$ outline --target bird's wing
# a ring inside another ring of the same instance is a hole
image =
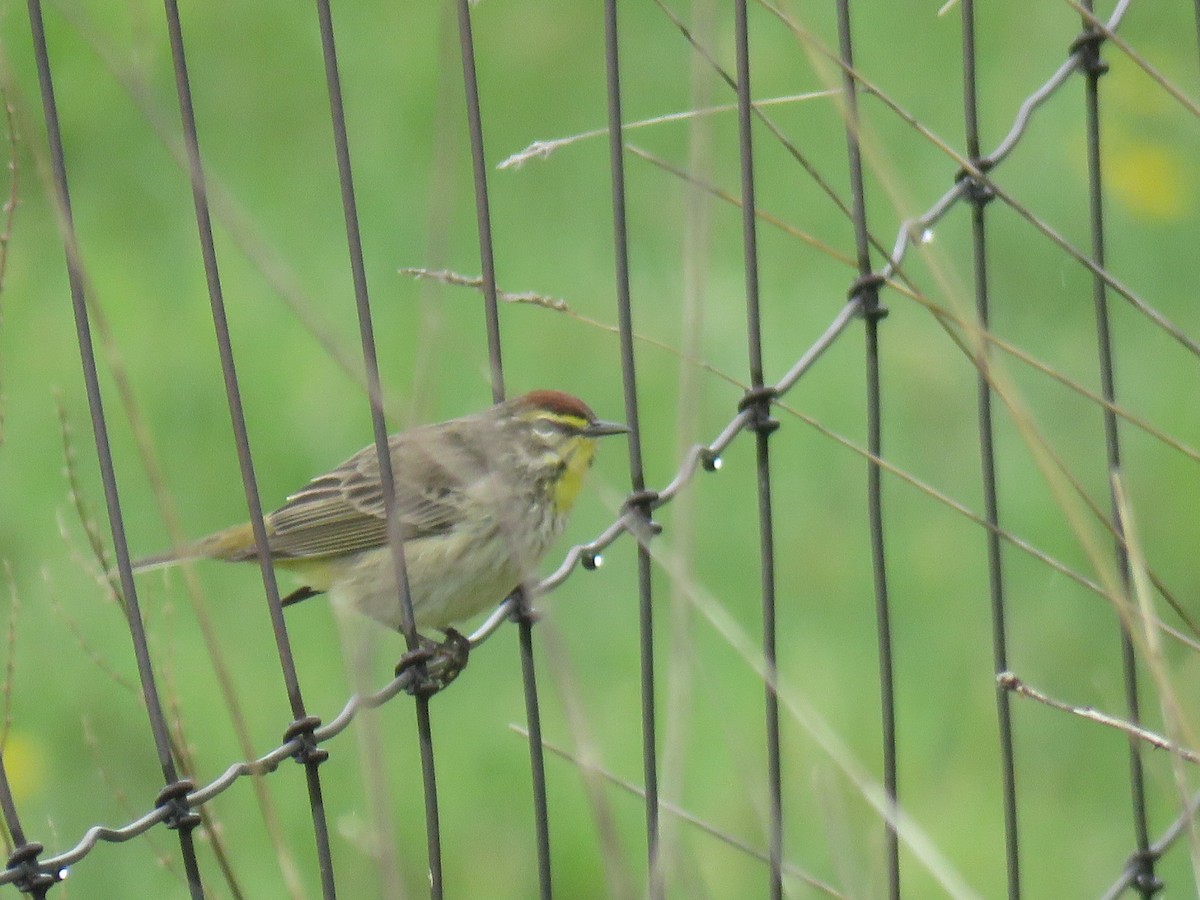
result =
[[[271,554],[277,558],[308,558],[344,554],[381,546],[387,542],[386,513],[375,446],[370,446],[288,498],[288,503],[266,516]],[[447,532],[460,519],[464,492],[485,473],[484,460],[459,448],[442,448],[436,456],[425,448],[442,442],[413,440],[410,434],[395,436],[390,441],[393,474],[396,482],[396,513],[405,541]]]

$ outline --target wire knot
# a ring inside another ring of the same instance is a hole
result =
[[[8,858],[6,869],[19,871],[19,877],[13,882],[21,893],[42,893],[59,880],[54,874],[46,870],[37,862],[37,857],[44,851],[44,846],[37,842],[28,842],[16,848]]]
[[[994,165],[994,161],[984,158],[971,161],[974,169],[962,168],[956,174],[955,179],[956,183],[966,183],[965,196],[972,204],[982,207],[995,198],[995,189],[983,178]]]
[[[751,410],[753,414],[747,424],[748,429],[760,434],[768,435],[779,427],[779,422],[770,416],[770,405],[778,397],[778,391],[773,385],[759,385],[748,389],[738,403],[737,408],[739,413]]]
[[[1160,856],[1159,852],[1152,849],[1135,851],[1130,858],[1130,865],[1136,868],[1136,873],[1130,883],[1143,897],[1149,897],[1165,888],[1165,883],[1154,874],[1154,864]]]
[[[1069,55],[1078,57],[1081,71],[1094,78],[1098,78],[1109,71],[1109,64],[1100,56],[1100,49],[1107,37],[1099,28],[1087,26],[1071,43],[1069,49]]]
[[[284,732],[283,740],[285,745],[296,739],[301,745],[292,755],[293,760],[303,765],[312,764],[319,764],[328,759],[329,753],[318,745],[315,735],[315,731],[321,724],[320,718],[310,715],[293,721]]]
[[[879,288],[886,283],[886,279],[881,273],[871,273],[861,276],[852,282],[847,292],[847,300],[859,302],[861,315],[866,319],[873,321],[881,320],[888,315],[889,310],[879,302]]]
[[[188,779],[180,779],[163,788],[155,798],[155,808],[166,808],[167,812],[165,822],[167,829],[189,831],[201,822],[201,816],[192,810],[187,801],[187,796],[194,788],[194,783]]]
[[[662,525],[651,518],[652,511],[659,503],[659,495],[657,491],[646,489],[630,492],[620,507],[623,513],[634,513],[638,518],[638,528],[648,536],[656,536],[662,533]]]
[[[541,613],[533,607],[529,593],[524,586],[520,586],[507,598],[512,600],[511,608],[508,619],[518,624],[522,623],[535,624],[541,619]]]

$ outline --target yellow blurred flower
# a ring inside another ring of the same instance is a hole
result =
[[[5,769],[14,798],[19,802],[23,797],[27,797],[39,790],[44,781],[45,771],[44,751],[36,738],[17,730],[11,730],[8,735],[2,751]]]
[[[1107,160],[1106,183],[1114,198],[1138,218],[1153,222],[1171,222],[1182,218],[1188,214],[1193,206],[1195,194],[1194,174],[1191,167],[1186,164],[1177,148],[1163,144],[1144,141],[1114,141]]]

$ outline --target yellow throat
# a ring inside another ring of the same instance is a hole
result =
[[[573,507],[581,488],[584,475],[591,466],[596,451],[596,441],[581,437],[576,439],[566,448],[562,458],[564,465],[562,473],[556,481],[553,488],[553,497],[556,514],[565,515]]]

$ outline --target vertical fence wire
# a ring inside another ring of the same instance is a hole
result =
[[[470,7],[470,0],[458,0],[457,11],[476,204],[476,216],[481,263],[481,272],[493,401],[500,402],[505,396],[490,208],[488,196],[486,160]],[[533,617],[530,612],[525,586],[519,586],[515,611],[519,633],[518,644],[527,721],[539,893],[542,900],[552,897],[548,803],[536,668],[533,647]]]
[[[768,436],[779,426],[770,414],[771,403],[777,392],[773,386],[764,386],[758,267],[757,227],[751,118],[750,56],[746,0],[735,2],[736,85],[744,265],[749,366],[751,386],[740,402],[740,408],[752,411],[747,427],[755,433],[757,498],[759,527],[763,660],[765,693],[764,706],[768,801],[768,825],[769,895],[773,900],[783,897],[782,783],[780,754],[774,544],[774,535]]]
[[[989,377],[989,347],[981,334],[976,355],[978,428],[980,439],[981,473],[987,529],[986,535],[994,673],[1008,671],[1006,608],[999,521],[992,394]],[[995,688],[1001,770],[1007,892],[1010,900],[1017,900],[1021,894],[1014,747],[1009,692],[997,683]],[[978,326],[985,334],[990,328],[990,314],[985,207],[995,195],[984,183],[964,171],[959,176],[968,180],[967,198],[970,203],[975,303]],[[962,36],[964,116],[968,160],[978,173],[987,171],[981,156],[978,116],[978,93],[976,77],[975,8],[973,0],[962,0]]]
[[[519,638],[519,647],[526,711],[531,773],[531,784],[533,805],[539,893],[542,900],[548,900],[553,894],[550,849],[548,798],[545,777],[544,747],[542,733],[532,634],[534,618],[526,612],[518,620]]]
[[[1121,471],[1122,460],[1116,406],[1115,366],[1105,278],[1098,273],[1106,270],[1106,250],[1101,159],[1099,81],[1108,68],[1099,54],[1103,36],[1085,16],[1082,31],[1073,48],[1083,51],[1080,68],[1084,79],[1089,217],[1092,259],[1097,269],[1092,278],[1098,364],[1102,396],[1105,402],[1103,413],[1107,471],[1114,475]],[[1129,774],[1137,872],[1132,881],[1133,888],[1147,900],[1163,887],[1155,874],[1155,853],[1151,850],[1141,748],[1140,742],[1131,737],[1129,741]],[[1136,655],[1129,622],[1120,616],[1120,640],[1125,698],[1129,721],[1136,726],[1141,722]],[[1110,481],[1110,505],[1115,541],[1115,555],[1123,586],[1128,596],[1132,577],[1120,506]],[[1092,0],[1082,0],[1089,15],[1093,7]]]
[[[56,208],[65,248],[69,286],[84,380],[111,533],[117,559],[119,576],[143,696],[165,785],[155,804],[169,809],[169,820],[177,832],[190,895],[196,899],[204,896],[192,831],[200,818],[188,808],[186,797],[191,784],[179,778],[172,754],[168,729],[157,686],[133,578],[99,381],[85,293],[86,288],[71,205],[65,158],[40,0],[28,0],[28,10],[54,184]]]
[[[606,94],[613,218],[616,294],[625,415],[628,428],[629,465],[632,490],[626,502],[628,514],[636,518],[633,535],[638,541],[639,648],[641,688],[642,743],[649,895],[655,899],[663,895],[659,854],[659,796],[658,792],[653,618],[650,555],[646,544],[654,530],[650,515],[656,495],[645,488],[633,342],[626,214],[626,199],[623,158],[624,150],[616,0],[605,0],[604,9]]]
[[[839,52],[842,64],[848,158],[858,275],[849,292],[849,299],[858,301],[864,318],[866,382],[868,472],[867,493],[880,680],[881,728],[883,784],[890,815],[885,827],[885,850],[889,898],[900,898],[899,842],[895,819],[898,808],[896,712],[891,618],[886,565],[882,495],[882,434],[881,381],[879,359],[879,324],[888,312],[879,302],[879,290],[883,279],[872,272],[870,255],[871,241],[867,220],[859,130],[857,83],[854,76],[853,44],[849,0],[838,0]]]
[[[505,391],[499,323],[493,242],[479,92],[475,62],[474,42],[469,0],[457,0],[457,16],[467,115],[476,205],[476,218],[481,265],[481,274],[492,398],[496,404],[505,398]]]
[[[353,181],[342,91],[329,0],[316,0],[332,126],[349,255],[375,444],[388,527],[388,542],[392,553],[402,618],[402,629],[410,653],[417,648],[419,640],[416,630],[399,521],[395,507],[395,492],[387,429],[383,409],[382,391]],[[414,700],[422,774],[430,896],[436,900],[443,896],[442,858],[435,761],[428,695],[421,691],[414,691]],[[418,662],[417,669],[419,676],[425,666]]]
[[[320,723],[319,719],[306,713],[270,554],[260,494],[258,489],[238,380],[216,254],[179,11],[176,0],[165,0],[165,10],[188,167],[210,304],[240,469],[275,641],[293,719],[286,733],[288,738],[308,735],[303,749],[295,758],[304,765],[317,851],[317,857],[323,896],[332,899],[336,893],[327,819],[318,767],[329,755],[312,741],[312,733]]]

